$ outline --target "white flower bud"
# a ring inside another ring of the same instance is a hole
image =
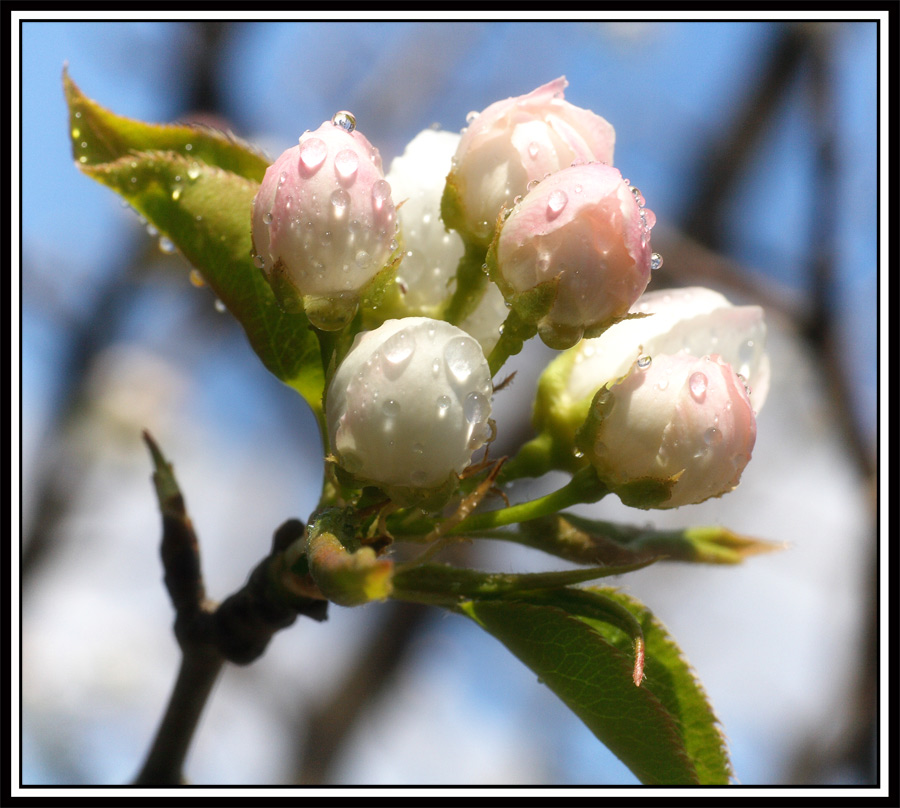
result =
[[[397,272],[397,281],[403,294],[403,304],[409,315],[438,316],[451,295],[458,266],[464,252],[464,244],[458,233],[446,230],[441,217],[441,198],[453,154],[460,140],[460,134],[431,129],[427,129],[417,135],[407,146],[402,155],[394,159],[386,178],[391,186],[402,230],[404,250]],[[508,314],[503,297],[496,285],[490,282],[478,306],[458,325],[478,340],[487,355],[499,339],[499,329]]]
[[[491,388],[489,367],[479,344],[469,334],[446,322],[420,317],[389,320],[375,330],[359,334],[332,379],[326,398],[326,415],[332,453],[341,467],[360,482],[379,486],[398,502],[409,502],[456,482],[456,476],[469,464],[472,454],[490,438]]]
[[[646,292],[630,311],[651,316],[620,321],[595,339],[585,340],[573,349],[574,359],[563,394],[574,402],[593,396],[600,386],[625,374],[639,355],[675,354],[683,352],[696,356],[718,354],[744,378],[751,391],[751,400],[757,413],[761,410],[768,392],[770,372],[768,355],[765,350],[766,328],[763,309],[758,306],[734,306],[720,293],[701,286]]]

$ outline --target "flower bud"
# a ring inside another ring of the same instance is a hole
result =
[[[360,295],[391,262],[396,248],[397,221],[389,185],[383,177],[380,154],[361,133],[354,129],[345,113],[343,118],[323,123],[316,131],[303,134],[298,145],[284,152],[267,170],[253,204],[252,231],[255,259],[269,280],[281,304],[286,308],[305,308],[312,324],[327,331],[339,329],[354,316]]]
[[[742,375],[750,388],[751,403],[757,412],[761,409],[769,387],[769,358],[765,351],[766,329],[763,310],[757,306],[734,306],[720,293],[700,287],[645,292],[630,312],[644,316],[615,323],[598,338],[583,340],[551,362],[540,376],[534,408],[534,424],[537,431],[550,440],[553,467],[574,471],[586,463],[575,450],[575,433],[587,417],[593,397],[602,387],[611,385],[628,373],[638,358],[684,353],[697,357],[716,353]]]
[[[411,315],[437,316],[450,294],[448,285],[455,274],[464,250],[463,242],[457,233],[445,229],[440,217],[440,201],[452,156],[461,137],[456,133],[427,129],[417,135],[407,146],[402,155],[393,160],[387,178],[399,206],[397,211],[403,235],[404,251],[397,275],[397,281],[403,292],[403,302]]]
[[[511,205],[515,197],[526,192],[528,184],[579,160],[612,163],[615,139],[614,129],[606,120],[592,112],[565,101],[563,97],[567,81],[561,77],[525,95],[496,102],[472,119],[462,135],[442,203],[443,216],[447,225],[459,231],[466,241],[486,246],[491,240],[497,218],[502,207]]]
[[[488,256],[494,277],[505,297],[525,320],[536,324],[542,339],[552,348],[569,348],[586,335],[595,336],[626,315],[649,283],[651,254],[649,232],[656,218],[642,204],[643,198],[633,192],[617,169],[599,162],[566,167],[537,184],[513,209],[504,222]]]
[[[600,386],[626,374],[637,356],[647,355],[687,353],[696,356],[717,353],[744,378],[751,391],[750,396],[755,412],[761,411],[768,392],[770,375],[769,358],[765,351],[766,331],[763,308],[756,306],[734,306],[720,293],[702,286],[646,292],[631,309],[632,313],[650,315],[617,323],[595,339],[584,341],[573,349],[572,370],[566,381],[565,395],[574,402],[592,396]]]
[[[611,387],[601,389],[594,398],[588,418],[576,436],[577,445],[596,470],[599,478],[627,504],[639,507],[673,508],[717,497],[735,488],[751,455],[756,435],[756,420],[744,383],[731,366],[718,356],[694,357],[684,353],[673,356],[662,355],[637,361],[629,374]],[[641,494],[648,483],[664,483],[667,493],[661,501],[657,492],[651,500]]]
[[[440,216],[440,204],[446,176],[451,166],[451,159],[460,139],[456,133],[427,129],[417,135],[407,146],[402,155],[393,160],[387,177],[397,204],[404,245],[402,260],[397,270],[397,282],[401,290],[405,314],[439,317],[450,298],[458,266],[465,247],[458,233],[446,230]],[[499,339],[499,329],[508,314],[502,295],[494,283],[490,283],[478,306],[458,325],[478,340],[487,355]]]
[[[469,463],[472,453],[490,438],[491,386],[489,366],[477,341],[462,330],[444,321],[416,317],[387,321],[377,329],[357,335],[352,346],[335,373],[327,393],[326,412],[331,449],[340,467],[362,483],[376,485],[401,504],[418,504],[455,487],[458,475]]]

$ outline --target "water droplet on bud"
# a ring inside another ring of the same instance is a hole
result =
[[[350,195],[343,189],[336,189],[331,195],[330,199],[331,203],[334,208],[337,215],[342,215],[345,209],[350,203]]]
[[[373,206],[376,211],[380,211],[386,201],[390,199],[391,189],[390,185],[386,180],[380,179],[375,182],[372,187],[372,198]]]
[[[549,194],[547,205],[549,216],[557,216],[566,206],[568,199],[567,194],[561,190],[554,190]]]
[[[348,149],[344,149],[337,153],[334,163],[336,172],[340,181],[350,184],[355,178],[358,171],[359,164],[359,160],[356,153],[352,150]]]
[[[356,127],[356,119],[354,115],[346,110],[342,110],[335,113],[332,118],[332,124],[341,128],[348,132],[353,132]]]
[[[698,402],[704,401],[708,383],[707,377],[702,372],[695,372],[690,376],[689,383],[690,392],[693,398]]]
[[[471,424],[477,424],[485,421],[489,415],[490,409],[490,405],[487,399],[483,396],[476,392],[472,392],[465,399],[463,405],[464,416],[467,422]]]
[[[650,261],[650,267],[653,271],[657,270],[663,266],[664,261],[662,255],[658,253],[652,253]]]
[[[319,138],[313,137],[301,142],[300,147],[300,161],[303,168],[310,173],[317,171],[324,161],[327,155],[327,147],[324,141]]]
[[[652,362],[652,358],[648,355],[644,355],[639,358],[636,363],[637,367],[642,370],[649,368]]]

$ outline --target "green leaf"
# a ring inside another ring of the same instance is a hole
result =
[[[702,784],[728,784],[732,772],[725,739],[705,692],[679,648],[665,628],[646,607],[635,599],[613,589],[605,588],[587,588],[582,591],[599,594],[620,604],[635,616],[643,632],[645,644],[645,681],[641,689],[652,693],[663,705],[675,721],[686,751],[696,770],[698,781]],[[587,623],[612,643],[615,639],[616,630],[609,623],[586,619]],[[620,632],[618,642],[627,645],[629,638]]]
[[[521,598],[523,594],[547,590],[553,593],[560,591],[572,591],[577,594],[580,590],[560,590],[570,585],[627,573],[644,567],[653,562],[652,558],[637,561],[633,563],[548,572],[517,574],[491,573],[443,564],[423,564],[407,568],[400,568],[394,576],[394,596],[403,599],[448,604],[465,599],[484,599]]]
[[[702,526],[665,530],[593,520],[567,513],[552,517],[558,521],[557,531],[566,537],[569,548],[583,547],[587,551],[592,545],[603,546],[613,545],[638,555],[652,554],[670,560],[697,563],[722,564],[739,564],[750,556],[784,549],[784,544],[741,535],[721,526]],[[597,563],[597,559],[588,552],[581,563]],[[548,525],[545,530],[552,531]]]
[[[784,544],[743,536],[721,526],[701,526],[667,530],[589,519],[569,513],[560,513],[517,524],[511,529],[507,528],[483,531],[481,536],[525,545],[579,564],[627,564],[651,560],[717,564],[740,564],[749,556],[784,549]]]
[[[251,258],[251,207],[266,161],[227,135],[189,127],[149,125],[116,116],[86,98],[64,74],[77,165],[87,175],[117,192],[176,246],[185,258],[196,268],[218,298],[242,324],[251,345],[269,371],[302,394],[321,421],[324,378],[318,341],[303,312],[287,313],[279,307],[270,286]],[[189,143],[192,147],[188,154],[184,150]]]
[[[116,115],[85,96],[63,68],[64,90],[69,111],[69,122],[74,160],[80,165],[95,165],[114,161],[135,151],[175,151],[194,161],[221,168],[257,183],[261,182],[269,162],[262,154],[230,133],[195,124],[178,124],[172,125],[150,124]]]
[[[460,610],[498,639],[536,674],[643,783],[649,785],[693,785],[704,782],[687,750],[678,719],[654,693],[650,685],[650,660],[646,660],[647,686],[636,687],[633,680],[633,663],[628,654],[606,639],[592,621],[574,616],[550,603],[533,604],[524,600],[487,600],[464,603]],[[654,665],[654,675],[666,666]]]

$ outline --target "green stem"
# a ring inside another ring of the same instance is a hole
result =
[[[460,259],[456,274],[456,287],[450,300],[444,312],[443,318],[456,326],[477,307],[483,296],[487,287],[488,277],[484,269],[486,251],[484,247],[467,243],[464,254]]]
[[[543,432],[521,446],[517,453],[503,465],[497,482],[500,484],[523,478],[538,478],[555,468],[552,462],[553,440],[549,432]]]
[[[493,511],[478,513],[469,516],[448,532],[448,535],[477,532],[483,530],[535,519],[543,516],[550,515],[577,504],[597,502],[608,493],[608,489],[599,481],[592,467],[588,467],[576,473],[567,484],[558,490],[537,499]]]
[[[490,353],[488,359],[491,375],[496,375],[510,356],[520,353],[525,341],[537,334],[537,326],[521,319],[515,309],[511,309],[503,324],[500,338]]]

